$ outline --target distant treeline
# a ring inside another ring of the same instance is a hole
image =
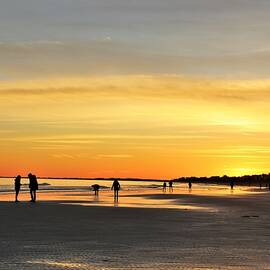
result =
[[[229,185],[233,182],[235,185],[256,186],[269,186],[270,184],[270,174],[263,174],[259,175],[248,175],[235,177],[225,176],[227,175],[221,176],[201,177],[183,177],[172,180],[175,182],[181,182],[186,183],[190,182],[195,183],[218,184]]]

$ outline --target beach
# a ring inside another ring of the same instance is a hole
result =
[[[21,195],[21,203],[13,203],[13,193],[5,192],[0,194],[0,212],[1,218],[0,229],[0,269],[6,270],[13,269],[138,269],[270,269],[270,254],[269,250],[270,238],[269,228],[270,220],[268,211],[270,200],[268,190],[236,190],[232,192],[227,188],[218,189],[214,188],[189,190],[181,186],[172,192],[163,193],[161,189],[128,189],[121,191],[118,203],[114,202],[111,190],[102,190],[98,199],[87,190],[46,190],[38,192],[38,203],[28,203],[29,196],[27,192]]]
[[[270,17],[270,0],[0,0],[0,231],[0,270],[237,270],[270,270]]]

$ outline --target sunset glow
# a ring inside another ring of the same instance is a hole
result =
[[[268,94],[265,90],[270,84],[267,80],[257,83],[250,81],[203,80],[173,75],[145,76],[127,75],[123,76],[106,76],[74,78],[34,81],[2,82],[0,86],[1,92],[1,143],[2,152],[0,164],[2,175],[19,173],[25,174],[34,169],[39,175],[95,177],[109,177],[113,176],[126,177],[163,178],[190,175],[241,175],[247,173],[256,173],[267,172],[269,163],[270,145],[268,138],[269,132]]]
[[[270,146],[270,113],[269,45],[269,16],[268,12],[269,2],[235,1],[235,5],[228,5],[226,1],[170,1],[133,1],[129,4],[125,1],[82,1],[55,1],[55,9],[48,0],[40,1],[26,0],[22,3],[12,0],[2,5],[0,12],[0,22],[3,27],[0,31],[0,119],[1,123],[0,138],[1,153],[0,160],[0,175],[27,174],[30,170],[41,176],[170,178],[183,176],[238,175],[269,172]]]

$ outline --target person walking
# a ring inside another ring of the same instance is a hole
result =
[[[235,189],[234,188],[234,186],[235,184],[233,179],[231,179],[230,184],[231,190]]]
[[[163,192],[166,192],[167,184],[165,180],[163,183]]]
[[[20,191],[21,185],[21,176],[19,175],[17,175],[14,181],[15,191],[15,202],[19,202],[18,200],[18,196]]]
[[[118,197],[120,188],[121,187],[119,182],[117,182],[119,181],[115,179],[112,185],[111,190],[114,190],[114,198],[117,202],[118,201]]]
[[[173,181],[171,179],[169,182],[169,191],[172,192],[173,192]]]

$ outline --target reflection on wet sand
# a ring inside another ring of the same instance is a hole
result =
[[[60,262],[49,260],[35,260],[33,261],[27,261],[27,264],[32,264],[38,266],[45,266],[60,267],[64,269],[86,269],[87,266],[88,267],[90,266],[87,264],[76,263],[70,262]]]
[[[188,210],[215,211],[218,209],[213,205],[210,206],[207,200],[203,200],[202,198],[210,197],[235,197],[248,195],[254,193],[254,191],[244,187],[235,188],[234,190],[229,189],[229,187],[221,186],[209,186],[193,185],[193,188],[187,188],[180,185],[178,187],[174,187],[174,192],[163,192],[162,188],[152,188],[154,189],[140,188],[124,187],[119,196],[119,198],[115,198],[112,191],[108,189],[101,190],[98,194],[94,194],[87,189],[75,190],[41,190],[39,193],[39,201],[43,202],[46,201],[51,203],[54,202],[59,202],[65,204],[77,204],[85,206],[107,206],[118,207],[153,208],[183,209]],[[2,192],[0,195],[0,201],[12,201],[13,197],[11,192]],[[21,197],[21,201],[28,201],[28,192],[22,192]],[[201,197],[200,201],[195,199]]]

